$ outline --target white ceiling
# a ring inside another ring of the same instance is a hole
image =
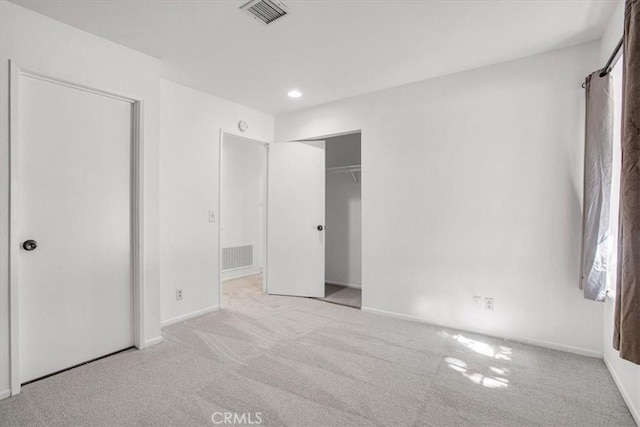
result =
[[[244,1],[188,0],[11,0],[15,3],[118,43],[159,58],[163,61],[165,78],[270,113],[276,114],[468,69],[594,40],[600,36],[618,0],[474,0],[424,1],[386,0],[289,0],[285,2],[293,14],[267,27],[237,9]],[[299,88],[305,96],[296,100],[288,98],[285,93],[292,88]]]

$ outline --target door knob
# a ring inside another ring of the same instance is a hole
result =
[[[24,242],[22,246],[27,251],[32,251],[36,249],[37,247],[37,242],[34,240],[28,240]]]
[[[317,228],[318,231],[323,231],[324,227],[322,225],[318,225]]]

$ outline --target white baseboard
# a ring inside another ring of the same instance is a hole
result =
[[[6,399],[7,398],[11,396],[11,391],[10,389],[7,389],[0,391],[0,400]]]
[[[146,340],[144,343],[142,348],[146,348],[150,347],[154,345],[161,344],[159,343],[163,342],[163,337],[161,336],[159,336]]]
[[[261,267],[249,267],[247,268],[239,269],[221,273],[221,279],[223,282],[229,280],[233,280],[250,276],[261,274],[263,271]]]
[[[197,317],[210,313],[218,311],[220,308],[218,304],[214,306],[209,307],[189,313],[165,320],[161,322],[161,327],[164,327],[173,324],[177,323]]]
[[[361,289],[362,287],[361,285],[344,283],[335,281],[330,281],[326,280],[325,283],[334,285],[341,286],[349,288],[357,289]]]
[[[608,358],[606,353],[603,358],[605,365],[613,379],[623,398],[636,424],[640,426],[640,408],[638,408],[638,402],[633,401],[630,396],[616,372]]]
[[[603,353],[594,350],[577,347],[556,343],[523,337],[511,336],[502,335],[492,331],[476,328],[461,327],[456,325],[447,325],[434,323],[415,316],[375,309],[362,306],[361,310],[367,312],[390,317],[416,322],[429,324],[440,327],[459,330],[465,332],[475,333],[508,340],[534,346],[541,347],[594,358],[603,359]]]

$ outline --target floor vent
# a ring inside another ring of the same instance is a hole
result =
[[[252,15],[255,19],[259,20],[265,24],[268,25],[290,14],[290,12],[282,2],[277,0],[252,0],[239,7],[243,10]]]
[[[223,248],[222,261],[222,270],[224,271],[253,266],[253,245],[245,245],[241,246]]]

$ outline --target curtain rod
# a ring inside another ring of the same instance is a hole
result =
[[[623,47],[624,35],[618,43],[614,49],[608,60],[605,65],[600,71],[599,77],[603,77],[610,73],[612,69],[620,58],[621,51],[622,45]],[[586,81],[581,85],[584,89],[586,86]]]
[[[621,49],[623,45],[624,36],[620,40],[602,70],[601,69],[600,77],[603,77],[609,73],[619,58],[619,53],[621,53]]]

